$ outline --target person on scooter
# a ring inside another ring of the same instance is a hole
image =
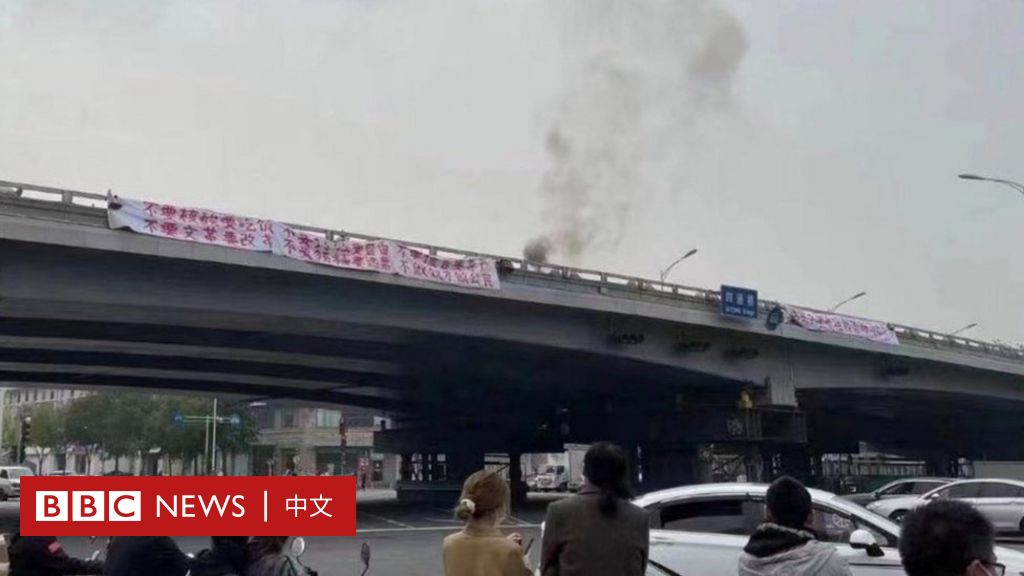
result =
[[[189,569],[187,556],[182,552],[172,538],[164,536],[122,536],[112,538],[108,550],[103,575],[111,576],[185,576]]]
[[[286,536],[267,536],[263,537],[252,537],[249,542],[249,549],[252,561],[244,576],[316,576],[316,571],[304,566],[295,557],[285,550],[285,546],[290,537]]]
[[[20,532],[15,532],[12,536],[10,545],[8,549],[10,576],[51,576],[94,575],[103,574],[104,564],[99,561],[82,560],[68,556],[57,539],[52,536],[21,536]]]
[[[244,576],[251,562],[248,546],[248,537],[226,536],[215,536],[210,538],[212,545],[210,549],[201,551],[191,562],[191,576]]]

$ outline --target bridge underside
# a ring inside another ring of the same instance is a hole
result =
[[[939,367],[920,361],[895,361],[888,355],[837,350],[821,345],[798,347],[777,337],[630,317],[628,305],[618,314],[500,301],[493,298],[222,264],[126,254],[113,257],[103,251],[0,241],[0,381],[12,386],[115,388],[212,393],[252,399],[293,399],[313,403],[358,406],[395,414],[399,428],[379,434],[381,449],[402,454],[445,455],[446,476],[457,478],[492,452],[518,453],[560,450],[564,443],[611,439],[630,447],[650,487],[697,480],[701,451],[710,445],[737,453],[756,453],[788,469],[806,465],[808,452],[853,452],[861,440],[880,446],[972,457],[1017,454],[1005,439],[1019,437],[1022,426],[1015,414],[1024,404],[1018,377]],[[642,346],[611,342],[610,336],[622,330],[646,335]],[[978,377],[977,389],[959,385]],[[741,393],[749,393],[753,402],[740,404]]]

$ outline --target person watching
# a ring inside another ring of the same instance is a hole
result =
[[[997,562],[995,554],[995,531],[991,523],[972,506],[964,502],[953,500],[936,500],[910,513],[903,522],[899,547],[903,565],[908,576],[1003,576],[1006,568]]]
[[[766,500],[766,522],[759,526],[749,540],[740,557],[738,572],[740,576],[852,576],[847,562],[833,545],[819,541],[811,525],[813,521],[813,511],[811,495],[804,485],[792,477],[782,476],[774,481],[768,489]]]

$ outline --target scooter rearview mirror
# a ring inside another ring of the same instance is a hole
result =
[[[306,545],[304,538],[300,537],[295,537],[291,543],[291,552],[293,556],[297,558],[301,557],[304,553]]]

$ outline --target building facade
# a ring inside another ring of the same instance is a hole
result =
[[[260,428],[259,439],[253,450],[253,473],[257,475],[280,475],[292,470],[299,475],[355,475],[362,485],[364,475],[367,487],[392,487],[399,469],[397,456],[374,452],[374,432],[389,427],[390,419],[356,408],[337,409],[283,405],[270,405],[256,408],[257,420]],[[343,431],[345,441],[343,447],[342,436]]]

